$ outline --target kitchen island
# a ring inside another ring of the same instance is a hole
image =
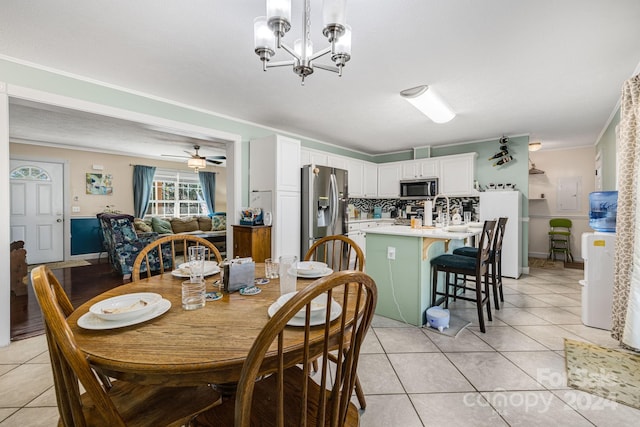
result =
[[[451,232],[441,228],[413,229],[407,226],[390,226],[366,229],[366,273],[376,281],[378,292],[378,300],[375,313],[379,315],[417,326],[423,326],[426,322],[425,310],[430,307],[432,283],[430,261],[441,254],[450,253],[456,248],[465,245],[465,241],[479,234],[482,229],[471,229],[465,232]],[[444,282],[441,277],[438,283]]]

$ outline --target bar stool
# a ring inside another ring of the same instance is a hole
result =
[[[441,255],[431,260],[432,272],[432,306],[439,305],[443,302],[447,308],[450,295],[451,296],[476,303],[479,323],[481,332],[486,332],[482,307],[486,305],[488,321],[492,320],[488,286],[489,282],[488,269],[490,262],[490,252],[496,221],[485,221],[479,242],[479,256],[474,258],[460,255],[448,254]],[[474,287],[468,287],[465,281],[461,283],[457,280],[457,275],[472,276]],[[445,272],[444,291],[438,291],[438,272]],[[474,298],[458,294],[458,290],[472,290],[476,292]],[[453,286],[453,295],[448,291]],[[438,295],[445,298],[437,299]],[[483,291],[483,282],[486,286]],[[450,280],[453,275],[453,281]]]
[[[559,252],[564,254],[565,262],[573,262],[570,246],[572,221],[566,218],[554,218],[549,221],[550,231],[548,232],[549,238],[549,259],[555,260],[555,253]]]
[[[501,258],[502,246],[506,225],[508,218],[504,217],[498,218],[497,226],[494,235],[490,252],[490,276],[494,299],[494,305],[497,311],[500,309],[499,300],[504,302],[504,299],[502,285],[502,279]],[[474,258],[478,256],[478,248],[466,246],[454,250],[452,254],[466,256]]]

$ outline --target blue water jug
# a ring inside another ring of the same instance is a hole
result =
[[[593,230],[603,232],[616,232],[616,226],[617,203],[618,191],[603,191],[601,192],[592,192],[589,196],[590,207],[589,218],[589,225]]]

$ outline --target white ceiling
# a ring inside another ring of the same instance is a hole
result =
[[[348,2],[348,20],[353,29],[353,53],[342,77],[318,69],[303,85],[288,67],[263,71],[253,48],[253,17],[265,14],[265,0],[238,1],[208,0],[113,0],[107,1],[33,0],[4,2],[0,16],[0,55],[11,57],[322,141],[372,154],[525,134],[543,143],[543,149],[593,145],[616,108],[623,82],[637,72],[640,59],[640,0],[481,0],[416,0],[378,1],[352,0]],[[66,139],[68,143],[86,143],[62,124],[65,112],[47,111],[40,115],[28,105],[12,104],[10,136],[28,139]],[[399,96],[401,90],[423,84],[432,85],[459,115],[447,124],[433,124]],[[100,121],[81,130],[91,137],[91,144],[100,144],[100,134],[141,131],[134,124],[121,128],[105,118],[109,131],[99,132]],[[321,1],[312,0],[312,32],[316,48],[325,46],[321,34]],[[294,1],[292,33],[285,37],[289,44],[300,35],[300,1]],[[289,59],[279,52],[273,60]],[[185,139],[183,150],[192,143]],[[157,141],[159,135],[146,135]]]

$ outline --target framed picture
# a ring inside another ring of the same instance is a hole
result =
[[[99,195],[111,195],[113,190],[112,187],[112,174],[90,173],[86,173],[86,194]]]

